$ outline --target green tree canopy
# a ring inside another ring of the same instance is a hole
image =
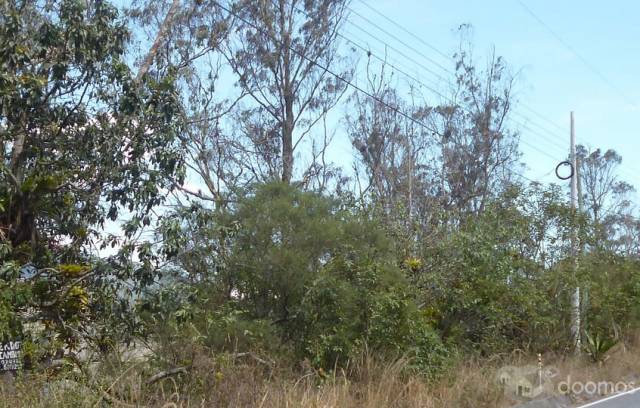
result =
[[[129,34],[115,7],[105,1],[13,1],[0,1],[0,140],[3,156],[0,163],[0,258],[4,280],[1,284],[3,298],[12,314],[37,311],[30,319],[54,323],[68,334],[68,319],[88,311],[92,298],[85,289],[89,283],[110,282],[91,260],[91,245],[103,243],[102,228],[107,220],[116,220],[125,213],[134,215],[126,232],[130,237],[138,227],[149,222],[149,211],[159,203],[181,173],[181,158],[173,143],[178,128],[176,118],[179,108],[170,78],[136,80],[126,62]],[[72,295],[77,297],[76,309],[63,306]],[[18,320],[3,316],[15,323],[8,325],[13,333],[20,331]]]

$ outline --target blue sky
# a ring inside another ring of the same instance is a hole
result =
[[[385,46],[362,31],[364,29],[419,63],[415,64],[392,49],[386,49],[388,60],[426,83],[440,83],[435,86],[443,92],[447,85],[422,68],[426,67],[447,76],[436,64],[453,69],[453,62],[440,54],[450,55],[459,47],[459,37],[455,29],[465,23],[472,24],[475,55],[481,63],[494,46],[496,54],[504,57],[514,72],[518,70],[517,98],[519,102],[516,119],[525,125],[514,125],[521,135],[521,148],[528,178],[549,182],[559,182],[552,174],[556,164],[568,156],[569,112],[575,111],[578,143],[594,148],[613,148],[624,156],[620,177],[640,188],[640,159],[635,157],[640,148],[640,80],[640,1],[616,0],[605,3],[588,0],[578,1],[522,0],[531,11],[543,21],[543,26],[516,0],[363,0],[352,0],[352,9],[388,32],[379,31],[356,15],[352,15],[342,31],[343,35],[371,48],[373,52],[384,55]],[[337,132],[329,153],[335,161],[349,171],[352,152],[349,140],[340,129],[340,121],[345,108],[337,108],[333,115],[333,126]],[[408,49],[389,34],[424,54],[429,60]],[[559,40],[557,35],[585,60],[587,64]],[[415,37],[390,23],[385,17],[400,25]],[[428,42],[436,51],[422,44],[416,37]],[[127,5],[128,1],[114,0],[120,7]],[[633,199],[640,204],[640,194],[635,193]],[[191,180],[197,186],[199,180]]]
[[[522,0],[534,13],[594,69],[589,67],[541,24],[516,0],[485,0],[481,1],[459,0],[368,0],[367,4],[448,55],[457,48],[459,36],[454,31],[462,23],[472,23],[475,52],[479,58],[495,47],[496,54],[503,56],[514,71],[520,71],[517,93],[518,101],[558,126],[552,125],[521,105],[517,110],[532,121],[520,127],[524,162],[528,165],[526,176],[553,182],[553,177],[548,174],[568,152],[560,147],[568,144],[570,110],[575,111],[577,141],[590,147],[613,148],[623,155],[621,177],[640,187],[640,164],[635,152],[640,152],[640,80],[640,1],[620,0],[605,3],[593,1],[540,1]],[[377,14],[358,0],[352,2],[353,9],[441,64],[448,64],[444,58]],[[352,14],[350,21],[420,61],[426,66],[438,70],[432,62],[425,60],[357,16]],[[391,50],[387,50],[390,60],[395,60],[403,67],[417,73],[426,81],[434,77]],[[350,24],[346,24],[346,31],[373,47],[385,47]],[[525,143],[545,152],[539,153]],[[538,125],[548,129],[543,132]]]
[[[616,0],[605,3],[588,0],[577,1],[520,0],[352,0],[351,8],[369,22],[352,13],[342,31],[343,35],[369,48],[382,57],[385,51],[384,41],[398,51],[386,48],[387,60],[410,74],[446,93],[447,84],[425,71],[423,67],[448,77],[436,64],[453,70],[453,62],[440,54],[452,55],[460,44],[456,28],[467,23],[473,26],[474,53],[478,62],[484,63],[486,56],[494,46],[496,54],[504,57],[514,72],[519,72],[516,86],[518,105],[513,127],[520,131],[523,160],[527,167],[525,174],[528,178],[549,182],[559,182],[552,174],[556,164],[567,157],[569,134],[569,111],[575,111],[577,142],[592,148],[615,149],[624,157],[620,177],[640,188],[640,160],[634,156],[640,151],[640,26],[640,1]],[[348,171],[352,154],[350,143],[339,123],[344,113],[344,107],[337,107],[331,120],[337,132],[330,150],[330,157]],[[363,81],[363,56],[361,51],[358,81]],[[418,50],[421,56],[396,40],[392,36]],[[400,25],[414,37],[391,23],[385,17]],[[530,9],[545,25],[537,21],[526,9]],[[634,202],[640,202],[640,194],[634,194]],[[425,41],[437,51],[421,43],[417,38]],[[437,102],[443,98],[435,96],[430,102]],[[381,27],[385,33],[372,26],[371,22]],[[129,2],[116,0],[121,7]],[[298,167],[303,167],[304,158],[300,158]]]

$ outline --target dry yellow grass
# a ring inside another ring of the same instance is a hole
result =
[[[406,361],[401,359],[390,363],[382,363],[367,355],[344,369],[327,374],[308,367],[299,368],[296,372],[251,358],[239,358],[232,361],[227,357],[200,355],[194,362],[187,375],[171,376],[149,385],[145,383],[156,370],[145,363],[122,365],[117,362],[110,362],[94,372],[91,380],[71,381],[68,376],[33,376],[16,381],[13,385],[0,381],[0,407],[97,407],[105,405],[128,407],[261,407],[265,408],[286,407],[323,408],[338,407],[461,408],[508,407],[519,401],[506,395],[495,380],[497,370],[505,364],[516,365],[535,364],[537,358],[517,353],[508,356],[480,361],[468,361],[455,367],[445,378],[430,383],[419,377],[406,375]],[[615,347],[605,364],[593,364],[586,358],[544,356],[544,363],[558,369],[557,383],[569,376],[574,381],[627,381],[640,373],[640,355],[635,352],[637,344]],[[572,395],[575,402],[585,400],[586,395]]]
[[[484,368],[475,363],[468,363],[453,371],[448,378],[435,383],[428,383],[421,378],[404,374],[406,361],[402,360],[384,364],[367,356],[346,369],[327,374],[309,368],[296,375],[286,371],[268,367],[252,361],[220,364],[213,359],[199,358],[189,375],[178,378],[169,377],[150,386],[145,385],[145,371],[132,366],[123,368],[120,375],[96,374],[95,380],[76,382],[64,379],[41,376],[26,378],[9,387],[5,384],[0,391],[1,405],[7,407],[24,406],[35,407],[100,406],[103,401],[118,406],[179,407],[299,407],[318,408],[341,407],[426,407],[496,407],[504,401],[503,393],[495,384],[492,376],[493,368]]]

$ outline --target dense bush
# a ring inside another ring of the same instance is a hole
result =
[[[488,205],[484,213],[467,219],[454,231],[444,234],[440,241],[424,250],[425,266],[415,280],[423,288],[424,302],[429,305],[439,328],[448,340],[463,346],[468,350],[486,355],[507,350],[530,348],[541,350],[566,346],[566,324],[568,309],[570,275],[559,270],[566,271],[556,254],[563,251],[555,246],[564,245],[565,240],[557,238],[566,235],[571,222],[570,213],[560,204],[556,192],[532,191],[528,195],[512,190],[497,201]]]
[[[271,183],[247,192],[234,206],[218,213],[195,209],[190,216],[199,223],[196,232],[183,225],[180,234],[195,233],[194,242],[212,250],[206,253],[188,246],[174,258],[183,293],[190,293],[179,306],[175,296],[150,302],[169,305],[172,314],[158,320],[164,324],[171,321],[183,326],[182,333],[192,330],[199,343],[218,351],[256,351],[294,356],[299,361],[307,358],[314,366],[329,369],[344,365],[368,350],[380,356],[409,358],[415,370],[428,375],[438,373],[460,349],[485,356],[521,348],[533,352],[570,349],[570,294],[579,281],[587,295],[583,302],[587,331],[613,337],[637,327],[639,272],[637,261],[606,253],[582,257],[577,273],[567,256],[572,228],[580,228],[583,245],[590,243],[588,225],[564,204],[559,189],[512,189],[487,205],[483,213],[461,219],[455,227],[446,224],[438,239],[422,243],[421,256],[397,257],[404,252],[388,239],[387,225],[375,223],[365,212],[348,207],[336,200],[279,183]],[[190,279],[189,268],[196,264],[200,278]]]
[[[599,252],[588,254],[579,260],[579,274],[583,287],[583,302],[584,322],[586,330],[594,335],[620,338],[625,334],[631,333],[640,324],[640,264],[637,260],[626,258],[610,252]]]
[[[275,342],[280,344],[280,351],[288,349],[300,360],[309,359],[314,366],[329,369],[343,365],[367,350],[391,357],[407,356],[414,362],[416,370],[426,374],[436,373],[447,361],[448,353],[427,318],[415,304],[416,293],[410,291],[401,260],[395,259],[392,243],[387,240],[380,226],[337,201],[280,183],[259,186],[240,200],[235,208],[209,217],[208,229],[201,227],[197,240],[209,242],[208,246],[220,248],[217,244],[225,239],[225,250],[203,255],[211,257],[214,270],[198,283],[178,285],[184,298],[174,295],[163,302],[159,291],[147,302],[149,310],[154,309],[156,324],[170,322],[193,331],[201,344],[219,351],[276,350]],[[192,256],[186,259],[180,254],[176,258],[181,268],[194,264],[193,251],[187,249]],[[175,280],[189,277],[188,271],[179,268]],[[227,234],[233,225],[233,235]],[[197,265],[212,264],[205,261]],[[157,308],[164,304],[167,309]]]
[[[304,192],[294,187],[280,183],[271,183],[259,187],[240,201],[236,209],[225,215],[227,225],[237,225],[237,231],[230,245],[227,269],[237,298],[257,317],[273,319],[287,325],[295,313],[295,309],[302,301],[306,288],[327,262],[337,254],[349,248],[357,257],[383,256],[389,245],[381,230],[373,223],[358,217],[340,206],[338,201],[310,192]]]
[[[399,269],[388,262],[353,258],[348,254],[332,260],[309,287],[303,300],[297,320],[298,347],[303,356],[309,357],[315,365],[327,368],[343,365],[367,349],[383,356],[396,357],[404,356],[410,358],[416,369],[424,374],[435,374],[446,364],[449,353],[443,345],[438,335],[418,308]]]

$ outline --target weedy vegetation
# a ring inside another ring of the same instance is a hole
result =
[[[497,407],[517,402],[494,379],[503,365],[534,364],[538,353],[565,374],[628,378],[639,373],[636,335],[640,326],[640,225],[629,197],[634,188],[616,175],[622,157],[615,152],[578,148],[582,211],[567,205],[565,185],[522,182],[518,130],[511,123],[516,82],[506,62],[495,54],[478,63],[462,26],[460,49],[454,54],[448,101],[417,96],[396,81],[392,67],[369,52],[361,55],[343,44],[339,34],[350,10],[348,0],[135,1],[123,8],[104,0],[0,0],[0,344],[19,340],[21,369],[4,372],[0,386],[0,406],[316,407]],[[582,288],[583,356],[573,357],[571,293]],[[352,148],[335,156],[333,137],[347,139]],[[348,86],[360,76],[361,90]]]

